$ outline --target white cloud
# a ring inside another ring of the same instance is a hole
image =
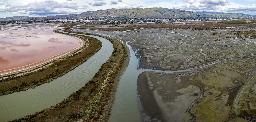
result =
[[[107,4],[106,2],[95,2],[89,5],[96,6],[103,6]]]
[[[248,5],[243,5],[234,3],[230,3],[230,4],[231,5],[227,6],[226,11],[232,13],[244,13],[249,14],[256,15],[256,4]]]
[[[19,14],[19,13],[23,14],[34,15],[38,15],[43,16],[48,15],[63,14],[67,14],[71,12],[77,8],[78,7],[77,4],[73,3],[64,2],[62,3],[55,1],[49,0],[45,0],[47,1],[42,1],[36,2],[20,5],[14,5],[9,7],[6,11],[11,13],[15,13]]]
[[[227,0],[183,0],[185,4],[186,5],[181,8],[188,10],[204,11],[221,11],[225,6],[228,2]]]
[[[255,11],[256,6],[251,4],[248,5],[244,4],[242,5],[235,2],[235,0],[23,0],[25,1],[17,0],[0,0],[0,17],[10,16],[17,15],[27,15],[40,16],[60,14],[68,14],[85,12],[86,11],[115,8],[119,9],[120,8],[131,8],[142,7],[146,8],[151,7],[156,7],[175,8],[187,10],[198,11],[205,11],[228,12],[232,12],[252,14],[256,15],[256,9]],[[244,0],[251,3],[256,0]]]

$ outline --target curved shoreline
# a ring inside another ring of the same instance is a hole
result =
[[[66,99],[60,103],[55,106],[25,117],[14,121],[22,121],[26,120],[33,121],[38,121],[42,120],[47,121],[78,121],[82,120],[87,121],[107,121],[111,111],[111,108],[114,97],[115,90],[122,72],[126,68],[127,60],[128,56],[126,47],[120,41],[98,35],[96,35],[107,39],[113,44],[114,50],[111,56],[106,63],[103,64],[100,69],[92,79],[83,87],[71,95]]]
[[[3,95],[9,94],[15,92],[22,91],[26,90],[30,88],[33,88],[42,84],[45,83],[52,81],[52,80],[65,74],[73,69],[88,59],[93,55],[100,49],[102,45],[100,41],[94,38],[80,35],[73,35],[66,33],[62,33],[55,31],[56,32],[62,34],[63,34],[77,38],[81,40],[83,40],[82,47],[81,47],[76,50],[75,49],[68,52],[63,53],[64,55],[54,58],[47,62],[47,61],[32,68],[32,67],[25,70],[21,70],[17,72],[7,73],[9,74],[3,75],[1,76],[0,81],[0,96]],[[66,62],[71,62],[69,63],[64,63]]]
[[[25,72],[30,70],[31,69],[35,69],[41,67],[43,65],[51,63],[53,61],[68,55],[74,53],[84,47],[85,44],[83,42],[85,41],[83,41],[79,38],[75,37],[75,38],[80,41],[79,42],[78,46],[75,47],[70,50],[66,51],[56,55],[50,57],[33,63],[22,66],[12,68],[3,70],[0,70],[0,81],[5,79],[4,78],[4,77],[9,74],[16,73]],[[55,32],[57,33],[56,30]],[[71,36],[70,34],[69,36]]]

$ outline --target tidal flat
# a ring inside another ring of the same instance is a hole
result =
[[[145,108],[147,103],[147,94],[154,96],[152,99],[156,102],[155,106],[159,106],[163,120],[187,121],[191,120],[196,121],[222,121],[242,119],[238,117],[246,116],[252,118],[256,114],[252,112],[253,108],[251,101],[246,101],[246,105],[244,100],[251,99],[255,99],[252,94],[254,93],[245,92],[243,89],[248,90],[252,90],[253,84],[249,89],[248,84],[250,84],[254,74],[255,65],[255,61],[241,60],[235,60],[237,61],[222,62],[217,64],[200,70],[196,70],[189,72],[177,73],[169,74],[165,73],[145,72],[140,75],[138,81],[138,90],[143,107]],[[145,115],[150,116],[155,115],[154,111],[144,109],[143,112]],[[247,115],[243,115],[243,112],[248,113]],[[146,90],[149,92],[144,92]]]
[[[107,31],[84,29],[87,32],[105,35],[128,43],[132,47],[140,61],[139,66],[140,69],[151,69],[150,73],[147,71],[141,74],[138,79],[138,94],[141,104],[141,111],[144,121],[166,121],[170,120],[181,121],[251,121],[255,120],[255,81],[255,65],[256,47],[255,28],[246,25],[233,27],[228,24],[221,28],[217,27],[206,28],[188,27],[184,28],[180,27],[156,28],[140,28],[131,30],[113,31]],[[185,72],[173,73],[168,73],[168,71],[178,71],[183,70]],[[154,72],[154,70],[160,70],[163,72]]]

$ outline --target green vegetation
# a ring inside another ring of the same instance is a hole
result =
[[[7,23],[0,22],[0,25],[6,25]]]
[[[226,21],[222,21],[218,23],[231,24],[244,24],[248,23],[244,20],[228,20]]]

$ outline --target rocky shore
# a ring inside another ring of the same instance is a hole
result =
[[[14,121],[107,121],[110,113],[112,104],[114,97],[114,93],[118,83],[119,77],[121,76],[122,72],[127,64],[127,60],[128,56],[126,48],[122,43],[114,39],[108,38],[109,37],[104,37],[112,42],[114,49],[112,55],[106,63],[102,65],[101,69],[97,73],[92,80],[91,80],[83,87],[79,90],[71,95],[66,99],[62,102],[53,107],[49,108],[37,113],[25,117]],[[99,36],[101,35],[96,35]]]

